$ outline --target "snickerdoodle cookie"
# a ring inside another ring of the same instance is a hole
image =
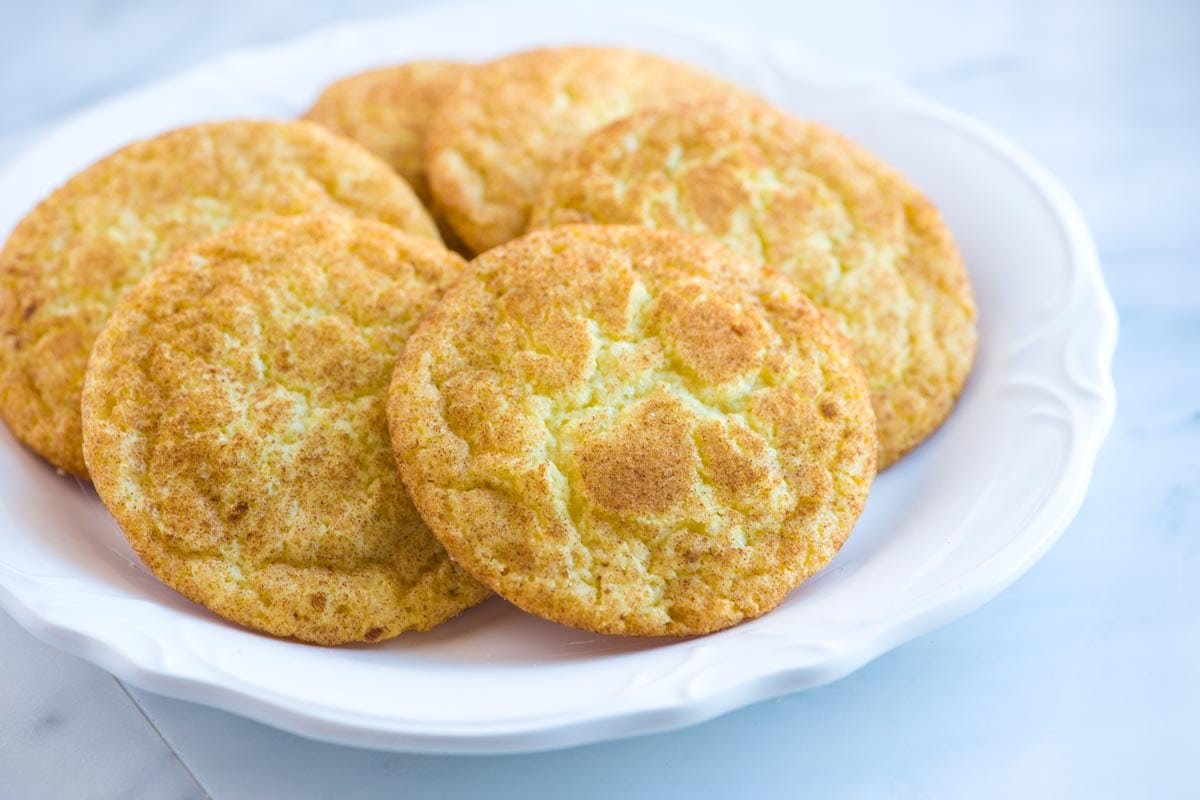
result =
[[[82,394],[84,449],[95,487],[141,558],[163,582],[232,621],[270,633],[322,644],[382,640],[409,629],[427,630],[483,599],[488,592],[452,563],[409,501],[392,458],[385,409],[391,368],[411,328],[462,268],[462,260],[435,242],[405,234],[381,223],[336,214],[253,220],[176,253],[122,298],[95,344]]]
[[[762,275],[759,267],[702,238],[631,227],[578,226],[533,233],[478,257],[409,338],[392,379],[387,413],[402,477],[424,519],[454,560],[495,591],[525,610],[563,623],[604,633],[681,635],[711,632],[765,613],[834,556],[858,518],[875,472],[877,444],[867,388],[848,345],[818,309],[787,281]]]

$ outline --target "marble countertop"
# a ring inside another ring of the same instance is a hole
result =
[[[1062,541],[1014,587],[971,616],[908,644],[834,685],[764,703],[684,731],[531,756],[464,758],[387,754],[312,743],[218,711],[147,694],[41,644],[0,613],[0,798],[34,798],[517,797],[560,795],[941,798],[1194,796],[1200,770],[1200,446],[1200,229],[1196,188],[1200,183],[1200,4],[1189,2],[1015,2],[978,5],[939,0],[784,3],[664,0],[663,9],[787,34],[805,46],[886,71],[1009,135],[1061,177],[1091,223],[1123,326],[1115,365],[1120,407],[1086,503]],[[81,107],[232,48],[278,40],[342,19],[369,17],[420,5],[379,0],[154,3],[149,0],[5,3],[0,34],[0,164],[12,158],[46,126]]]

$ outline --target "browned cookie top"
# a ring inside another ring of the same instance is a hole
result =
[[[692,634],[713,631],[769,611],[796,585],[826,564],[846,539],[862,508],[874,473],[877,444],[866,386],[848,346],[818,310],[786,281],[770,278],[760,284],[760,268],[701,238],[630,227],[578,226],[535,233],[481,255],[409,338],[392,380],[387,414],[404,482],[427,523],[458,564],[526,611],[605,634]]]
[[[226,618],[261,631],[323,644],[386,639],[408,629],[428,629],[484,598],[487,591],[452,564],[410,503],[393,461],[385,413],[388,377],[407,334],[462,268],[462,259],[436,244],[373,221],[328,215],[248,222],[175,254],[123,298],[96,343],[83,392],[85,454],[97,491],[144,562],[168,585]]]

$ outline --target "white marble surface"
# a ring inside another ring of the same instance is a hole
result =
[[[686,731],[533,756],[481,758],[419,757],[359,751],[309,742],[215,711],[123,688],[101,670],[42,646],[0,614],[0,798],[492,797],[573,796],[932,797],[1194,797],[1200,780],[1200,371],[1200,229],[1195,189],[1200,183],[1200,4],[1186,0],[1148,3],[1020,2],[982,6],[937,0],[784,3],[666,0],[667,10],[786,33],[805,46],[882,69],[1009,134],[1061,177],[1091,222],[1124,325],[1115,368],[1121,407],[1087,501],[1064,540],[1015,587],[972,616],[907,645],[835,685],[747,709]],[[0,164],[62,114],[231,48],[275,40],[340,19],[376,15],[416,4],[350,0],[339,2],[40,2],[0,1]]]

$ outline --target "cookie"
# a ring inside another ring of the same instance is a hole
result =
[[[600,633],[643,635],[702,634],[766,613],[834,556],[859,516],[874,474],[877,444],[867,388],[848,345],[817,308],[786,280],[760,277],[760,268],[703,238],[631,227],[578,226],[533,233],[480,256],[410,336],[391,381],[387,416],[402,477],[423,517],[455,561],[504,597],[532,614]]]
[[[509,56],[471,70],[437,108],[431,120],[427,137],[426,163],[435,204],[467,245],[478,253],[516,237],[524,231],[530,206],[548,170],[586,134],[641,107],[732,91],[728,84],[695,68],[648,54],[612,48],[556,48],[530,51]]]
[[[326,645],[386,639],[408,629],[427,630],[484,598],[486,591],[450,562],[404,493],[392,456],[385,413],[389,375],[407,334],[463,266],[460,258],[436,244],[377,222],[333,215],[256,220],[175,253],[121,300],[95,344],[82,396],[84,451],[97,491],[142,560],[164,583],[229,620],[260,631]]]
[[[118,299],[159,260],[180,246],[193,243],[236,222],[257,217],[330,211],[371,217],[434,240],[438,235],[434,224],[409,187],[385,163],[356,144],[309,122],[236,121],[197,125],[132,144],[79,173],[37,206],[14,230],[0,254],[0,413],[18,438],[58,467],[85,478],[87,474],[81,450],[79,395],[87,359],[94,340]]]
[[[967,272],[950,233],[937,210],[903,175],[825,126],[796,119],[782,111],[742,98],[649,110],[620,121],[592,135],[547,180],[532,215],[531,228],[580,223],[638,224],[707,235],[755,262],[770,263],[836,319],[851,342],[870,385],[880,441],[879,467],[886,467],[933,432],[948,415],[967,378],[976,349],[975,306]]]
[[[339,80],[325,89],[304,117],[356,141],[385,160],[407,181],[427,207],[432,204],[425,168],[424,149],[427,127],[435,106],[448,94],[471,66],[463,63],[440,61],[419,61],[368,71]],[[452,229],[438,220],[444,240]]]

